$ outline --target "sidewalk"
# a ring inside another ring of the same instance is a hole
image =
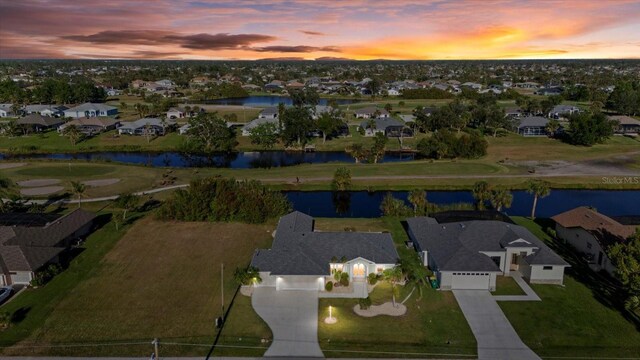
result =
[[[517,271],[512,271],[510,276],[511,276],[525,293],[525,295],[505,295],[493,296],[495,301],[541,301],[541,299],[529,285],[522,277],[521,273]]]

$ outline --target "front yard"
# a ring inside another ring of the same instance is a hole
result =
[[[636,358],[640,353],[640,324],[628,314],[623,314],[619,306],[619,296],[607,281],[593,273],[585,266],[577,262],[546,234],[538,223],[525,218],[513,218],[517,223],[526,227],[549,245],[571,263],[572,267],[565,274],[565,287],[533,284],[532,288],[543,300],[539,302],[498,302],[501,308],[522,339],[530,348],[541,356],[608,357],[619,357]]]

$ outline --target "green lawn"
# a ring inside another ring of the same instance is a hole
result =
[[[502,276],[497,276],[496,281],[496,290],[492,292],[492,295],[525,295],[525,293],[515,281],[512,277]]]
[[[6,346],[17,342],[16,347],[6,349],[5,354],[19,354],[93,356],[146,356],[151,352],[150,340],[156,337],[165,343],[160,354],[205,356],[215,337],[215,318],[221,315],[220,264],[224,262],[225,307],[228,307],[237,286],[232,278],[234,269],[247,265],[255,248],[268,247],[271,241],[271,234],[274,224],[254,225],[231,223],[198,223],[162,222],[146,217],[136,222],[129,230],[116,232],[113,224],[109,223],[87,241],[87,250],[78,256],[71,267],[43,288],[29,291],[8,304],[7,311],[27,313],[24,319],[0,335],[0,343]],[[65,348],[40,348],[25,350],[26,345],[114,343],[143,342],[145,345]],[[247,331],[256,336],[271,337],[267,327],[258,325]],[[260,319],[253,313],[243,312],[246,321],[260,324]],[[200,344],[197,346],[179,346],[167,344],[172,343]],[[237,308],[242,311],[242,303]]]
[[[557,242],[553,240],[544,232],[539,224],[525,218],[513,218],[517,223],[526,227],[547,243],[571,263],[572,267],[566,271],[564,287],[558,286],[533,284],[532,287],[541,298],[542,302],[499,302],[500,306],[522,339],[533,351],[542,356],[605,357],[619,357],[636,358],[640,353],[640,322],[630,314],[621,309],[621,295],[607,279],[592,272]]]
[[[431,357],[446,358],[445,354],[461,357],[476,355],[476,344],[475,339],[452,293],[439,291],[429,288],[424,288],[421,298],[417,289],[405,304],[408,310],[404,316],[398,317],[381,316],[370,318],[360,317],[353,312],[353,306],[357,304],[356,299],[320,299],[319,308],[319,324],[318,335],[321,348],[327,357]],[[349,219],[318,219],[318,228],[326,230],[339,230],[345,227],[353,227],[358,231],[377,231],[386,230],[391,233],[400,256],[415,256],[415,252],[403,245],[408,238],[399,218],[380,218],[378,219],[358,219],[352,223]],[[370,295],[373,304],[380,304],[391,300],[391,289],[389,283],[381,282]],[[328,316],[328,305],[333,307],[333,315],[339,320],[335,325],[324,324],[323,319]],[[414,287],[409,285],[401,288],[398,300],[403,301]]]

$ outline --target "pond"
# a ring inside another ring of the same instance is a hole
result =
[[[38,154],[0,155],[0,159],[20,160],[25,159],[46,159],[65,160],[74,159],[90,161],[110,161],[131,164],[144,165],[154,167],[211,167],[244,169],[249,168],[265,168],[289,166],[301,164],[314,164],[335,162],[348,163],[353,163],[354,159],[348,153],[339,151],[328,152],[255,151],[257,152],[238,152],[226,154],[218,154],[210,156],[193,155],[176,152],[102,152],[68,153]],[[415,153],[386,152],[381,162],[389,162],[410,161],[415,159]]]
[[[248,106],[265,107],[272,106],[276,106],[280,103],[283,103],[288,106],[293,104],[291,98],[286,96],[266,95],[262,96],[252,96],[237,98],[229,98],[201,101],[205,104],[225,105]],[[319,105],[327,105],[331,100],[335,101],[338,105],[346,105],[359,102],[361,101],[357,99],[335,99],[319,98]]]
[[[550,195],[539,200],[535,216],[542,217],[550,217],[579,206],[592,206],[600,212],[609,216],[640,215],[640,190],[552,190]],[[387,191],[354,191],[338,196],[330,191],[298,192],[284,192],[292,204],[294,209],[308,214],[315,217],[339,217],[372,218],[381,216],[380,204]],[[442,205],[458,203],[473,203],[474,200],[470,191],[427,191],[427,198],[429,202]],[[512,206],[504,211],[507,215],[520,216],[529,216],[532,208],[533,196],[525,191],[514,191]],[[403,200],[409,205],[407,191],[392,191],[393,196]]]

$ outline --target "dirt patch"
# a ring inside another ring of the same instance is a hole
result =
[[[401,316],[406,314],[407,309],[405,305],[397,303],[395,307],[394,307],[392,302],[387,302],[381,305],[373,305],[369,307],[369,309],[364,310],[360,309],[360,305],[355,305],[353,309],[356,314],[363,317],[373,317],[381,315],[394,316]]]
[[[19,181],[18,180],[17,185],[23,187],[49,187],[60,183],[60,179],[31,179],[33,180],[29,180]]]
[[[23,189],[19,190],[22,195],[31,196],[36,196],[47,195],[55,193],[63,190],[65,188],[61,186],[47,186],[43,187],[35,187]]]
[[[27,164],[25,163],[0,163],[0,169],[7,169],[19,167],[24,166]]]
[[[106,186],[111,185],[118,183],[121,180],[117,178],[112,178],[108,179],[103,179],[91,180],[83,181],[82,183],[87,186],[94,187]]]

